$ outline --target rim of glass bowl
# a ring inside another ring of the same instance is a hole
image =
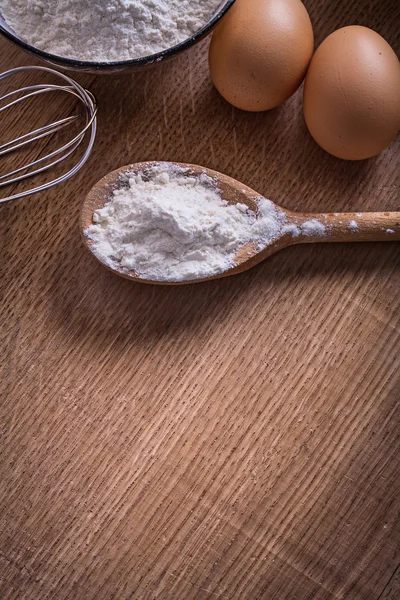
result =
[[[6,29],[0,21],[0,33],[10,40],[29,52],[48,62],[69,68],[87,70],[103,70],[122,69],[128,67],[142,67],[163,61],[165,59],[176,55],[186,50],[209,34],[216,25],[234,4],[235,0],[226,0],[226,2],[222,2],[211,20],[209,21],[193,35],[176,45],[152,55],[121,61],[102,62],[84,61],[75,59],[71,59],[46,52],[35,47],[22,40],[7,29]],[[2,21],[7,22],[1,14]]]

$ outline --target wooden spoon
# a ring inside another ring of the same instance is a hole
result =
[[[277,206],[287,217],[286,225],[297,226],[298,236],[293,236],[291,232],[286,232],[261,251],[258,251],[255,244],[247,244],[239,250],[236,256],[235,266],[225,272],[203,279],[197,279],[193,281],[171,282],[155,281],[144,279],[133,272],[126,273],[105,266],[122,277],[144,283],[171,285],[179,285],[215,279],[240,273],[249,269],[281,249],[295,244],[306,243],[337,242],[400,241],[400,212],[338,213],[301,213],[293,212]],[[91,250],[92,241],[83,233],[85,229],[93,223],[92,219],[94,211],[104,206],[110,198],[113,190],[121,184],[125,175],[148,171],[159,162],[144,162],[121,167],[102,178],[90,191],[83,204],[81,214],[81,231],[85,245]],[[260,194],[239,182],[223,174],[200,166],[180,163],[171,163],[188,170],[188,176],[205,173],[217,183],[222,197],[230,203],[244,203],[256,212]],[[307,223],[314,219],[325,225],[325,233],[321,235],[307,233]]]

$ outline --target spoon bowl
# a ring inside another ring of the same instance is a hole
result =
[[[282,214],[285,224],[280,235],[260,251],[256,243],[249,243],[238,248],[235,257],[234,266],[223,272],[209,277],[182,281],[155,281],[143,278],[133,271],[126,272],[100,262],[110,270],[120,276],[137,282],[160,285],[180,285],[207,281],[240,273],[249,269],[283,248],[299,243],[382,241],[400,241],[400,212],[346,213],[320,213],[316,214],[293,212],[274,204],[275,208]],[[110,199],[114,190],[124,185],[128,178],[139,173],[146,174],[151,168],[161,164],[168,164],[184,170],[188,177],[198,176],[205,174],[214,181],[222,198],[230,204],[242,203],[248,206],[253,211],[257,213],[260,194],[243,184],[228,176],[207,168],[196,165],[176,163],[143,162],[121,167],[102,178],[89,192],[82,206],[81,215],[81,233],[85,245],[92,254],[93,243],[84,232],[93,222],[93,215],[96,210],[103,208]]]

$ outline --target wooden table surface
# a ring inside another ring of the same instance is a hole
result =
[[[136,75],[104,77],[78,74],[77,79],[90,87],[99,100],[99,136],[89,165],[63,187],[0,207],[1,287],[0,597],[4,600],[213,600],[307,600],[394,600],[400,598],[399,305],[400,259],[398,243],[292,247],[247,273],[223,280],[179,288],[148,287],[115,277],[84,251],[79,232],[79,210],[85,194],[102,175],[123,164],[144,160],[176,160],[201,164],[229,174],[288,208],[313,211],[400,210],[400,139],[376,159],[350,164],[326,155],[309,137],[302,118],[300,91],[283,107],[260,115],[233,110],[213,89],[207,69],[207,41],[176,61]],[[400,6],[397,0],[307,0],[318,43],[336,27],[357,22],[378,30],[400,53]],[[32,59],[5,40],[0,41],[1,71]],[[3,134],[28,125],[26,107],[2,120]],[[68,104],[56,97],[51,105],[43,104],[31,121],[64,113]]]

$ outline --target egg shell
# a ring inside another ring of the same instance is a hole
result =
[[[368,28],[359,26],[349,26],[336,31],[326,38],[318,48],[310,64],[304,86],[304,115],[308,129],[317,143],[329,153],[342,159],[355,160],[365,159],[378,154],[393,141],[400,129],[400,63],[395,53],[389,45],[379,34]]]
[[[238,108],[249,111],[262,111],[274,108],[288,99],[300,85],[304,77],[314,49],[314,39],[312,25],[306,9],[300,0],[237,0],[233,6],[215,30],[210,45],[209,62],[212,79],[217,89],[226,100]]]

